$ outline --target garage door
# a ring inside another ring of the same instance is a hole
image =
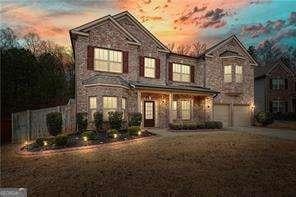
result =
[[[214,120],[219,121],[221,121],[223,123],[223,127],[228,127],[229,125],[230,119],[229,121],[230,114],[229,116],[230,110],[230,106],[228,105],[219,105],[215,104],[213,110],[214,108],[213,116],[214,114]]]
[[[251,111],[249,106],[238,106],[234,105],[233,108],[233,126],[250,126],[250,111]]]

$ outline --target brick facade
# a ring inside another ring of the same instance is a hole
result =
[[[97,111],[103,111],[102,101],[104,96],[113,96],[117,97],[117,110],[121,111],[121,98],[123,97],[127,99],[126,113],[137,112],[143,112],[143,102],[146,100],[152,100],[156,102],[155,113],[156,117],[155,126],[165,128],[171,120],[170,115],[170,104],[171,100],[176,100],[178,104],[178,112],[177,119],[180,120],[180,100],[185,98],[190,100],[192,104],[191,115],[191,120],[204,121],[213,119],[213,103],[253,104],[253,69],[246,54],[236,41],[228,41],[225,45],[214,48],[210,57],[205,54],[201,58],[192,57],[171,53],[158,41],[145,31],[127,14],[119,14],[110,19],[100,22],[87,30],[76,28],[71,31],[71,38],[75,56],[76,86],[76,98],[77,112],[89,112],[89,97],[93,96],[97,97]],[[118,50],[128,52],[128,73],[121,73],[119,74],[96,71],[87,69],[87,50],[88,46]],[[194,82],[187,83],[171,81],[168,76],[170,63],[176,63],[185,64],[194,67]],[[160,60],[159,79],[143,77],[139,76],[140,68],[140,56],[155,58]],[[235,83],[231,83],[227,84],[223,83],[223,65],[234,62],[243,66],[243,83],[239,84]],[[110,77],[118,77],[122,80],[131,83],[139,83],[150,84],[154,87],[143,88],[132,85],[123,86],[119,84],[84,84],[84,81],[98,76],[102,79]],[[243,58],[221,58],[219,55],[227,50],[237,51]],[[134,37],[134,39],[140,41],[140,45],[131,43],[131,38],[118,27],[118,23],[120,25]],[[221,92],[214,99],[216,92]],[[233,93],[239,93],[238,95],[230,96]],[[175,88],[180,86],[180,90]],[[187,88],[192,86],[192,90]],[[116,20],[117,24],[112,20]],[[153,86],[161,86],[162,88]]]

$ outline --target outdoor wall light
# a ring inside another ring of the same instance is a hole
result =
[[[43,141],[43,145],[46,146],[48,145],[47,141]]]

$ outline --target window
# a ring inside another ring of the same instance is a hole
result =
[[[190,101],[188,100],[185,100],[181,101],[181,116],[183,120],[187,120],[190,119]]]
[[[224,66],[224,82],[232,82],[232,66],[230,65],[226,65],[228,66]]]
[[[103,97],[103,116],[104,120],[108,120],[109,115],[108,114],[109,112],[116,111],[117,109],[117,98],[115,97]]]
[[[144,76],[146,77],[155,78],[155,59],[151,58],[146,58],[145,56],[144,63]]]
[[[190,66],[181,64],[177,64],[173,63],[173,80],[176,81],[186,82],[190,82]]]
[[[94,114],[97,110],[97,98],[95,97],[89,97],[89,108],[91,119],[92,120],[94,120]]]
[[[122,98],[122,105],[123,119],[125,118],[126,103],[126,99],[124,98]]]
[[[287,102],[279,100],[275,100],[273,101],[272,102],[272,111],[273,113],[282,112],[286,112],[286,108]]]
[[[285,87],[285,80],[280,78],[274,78],[276,79],[272,79],[272,82],[271,87],[273,90],[277,90],[284,89]]]
[[[122,69],[123,65],[122,60],[122,53],[121,51],[117,51],[99,48],[95,48],[94,63],[94,70],[110,72],[122,73]]]
[[[177,118],[177,101],[172,101],[172,110],[171,113],[172,111],[171,117],[172,115],[172,120],[178,119]]]
[[[236,81],[237,83],[241,83],[243,79],[242,70],[242,66],[240,66],[236,65],[235,68],[235,73]]]

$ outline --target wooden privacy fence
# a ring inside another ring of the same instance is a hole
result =
[[[74,132],[76,124],[75,123],[75,104],[73,100],[74,99],[70,99],[67,105],[53,107],[36,110],[30,110],[14,113],[12,115],[12,143],[22,143],[26,141],[34,140],[40,137],[45,137],[49,136],[46,123],[46,114],[53,112],[61,112],[63,119],[63,133],[67,133]]]

